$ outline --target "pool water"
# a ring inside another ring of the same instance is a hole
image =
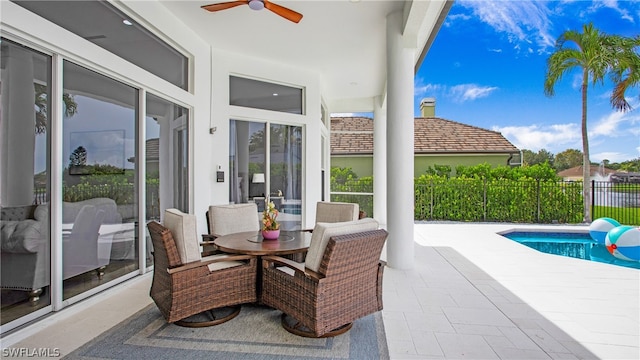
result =
[[[283,204],[280,210],[284,213],[296,215],[300,215],[301,213],[301,205],[299,204]]]
[[[515,231],[513,232],[501,234],[503,236],[539,251],[552,254],[611,264],[626,267],[640,269],[640,262],[622,260],[615,257],[609,253],[605,246],[594,241],[588,233],[581,233],[539,232],[533,232]]]

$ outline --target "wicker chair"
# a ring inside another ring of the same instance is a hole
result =
[[[380,260],[381,251],[388,235],[385,230],[377,229],[377,222],[371,218],[346,223],[318,224],[314,229],[310,247],[305,263],[297,263],[278,256],[264,256],[262,261],[263,271],[263,286],[262,299],[263,303],[282,311],[282,325],[288,331],[297,335],[309,337],[329,337],[341,334],[349,330],[353,321],[382,309],[382,279],[385,262]]]
[[[359,212],[359,204],[355,203],[337,202],[327,202],[321,201],[316,203],[316,212],[315,223],[331,223],[352,221],[364,218],[364,212]],[[311,232],[314,230],[312,229],[306,229],[303,231]]]
[[[329,223],[351,221],[359,219],[359,204],[355,203],[335,202],[318,202],[316,206],[316,223]]]
[[[203,256],[219,253],[213,242],[217,237],[232,233],[252,231],[259,231],[260,225],[258,214],[258,208],[256,203],[243,203],[241,204],[215,205],[210,206],[206,214],[207,225],[209,234],[202,234],[203,241],[201,242]]]
[[[256,286],[257,260],[255,256],[245,255],[216,255],[184,263],[179,252],[180,245],[176,243],[172,231],[159,223],[153,221],[147,224],[154,247],[154,272],[150,295],[165,318],[168,322],[183,326],[196,327],[216,325],[232,319],[240,312],[240,304],[256,302]],[[192,239],[198,249],[197,240],[194,227]]]

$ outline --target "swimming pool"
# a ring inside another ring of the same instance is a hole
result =
[[[605,246],[595,242],[588,233],[523,231],[513,231],[513,232],[499,234],[509,239],[515,241],[539,251],[547,253],[616,265],[626,267],[640,269],[640,262],[628,261],[616,258],[607,250]]]
[[[301,213],[301,204],[283,204],[281,208],[281,212],[296,215],[300,215]]]

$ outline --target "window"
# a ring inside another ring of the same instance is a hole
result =
[[[47,306],[51,303],[50,290],[51,281],[50,270],[51,253],[50,222],[51,156],[50,152],[51,98],[51,57],[1,38],[0,93],[1,124],[0,131],[0,201],[2,228],[1,289],[1,321],[3,325]]]
[[[171,46],[150,32],[121,11],[106,1],[22,1],[12,0],[17,4],[38,15],[75,34],[111,52],[184,90],[188,90],[188,58]]]
[[[301,228],[302,170],[302,127],[294,126],[243,121],[231,120],[230,127],[230,202],[235,203],[257,202],[259,212],[263,210],[265,197],[269,196],[280,212],[278,219],[283,230],[295,230]]]
[[[1,294],[2,332],[10,331],[52,311],[75,303],[138,274],[139,267],[152,265],[150,238],[138,239],[147,218],[157,220],[163,208],[175,207],[188,211],[190,198],[189,173],[189,121],[190,109],[149,93],[148,85],[131,86],[105,75],[91,65],[97,59],[70,61],[66,56],[56,53],[55,47],[65,47],[71,54],[79,49],[72,44],[54,43],[51,49],[47,42],[35,40],[29,48],[18,43],[20,36],[8,30],[1,40],[0,94],[0,206],[4,241],[7,222],[25,221],[34,227],[27,243],[28,251],[17,249],[10,257],[3,240]],[[63,8],[72,4],[80,9],[99,2],[34,2],[23,2],[29,6],[51,6]],[[91,17],[72,10],[66,15],[89,30],[93,24]],[[127,68],[127,77],[137,84],[146,84],[146,71]],[[165,94],[183,94],[183,90],[166,82],[153,88]],[[17,33],[27,33],[32,24],[23,21],[24,26],[16,29]],[[63,269],[58,278],[52,278],[51,266]],[[51,258],[51,248],[61,247],[59,257]],[[138,203],[142,191],[147,191],[147,204]],[[140,101],[146,101],[146,114],[140,114]],[[54,99],[51,92],[59,88],[63,92]],[[176,68],[164,68],[168,73],[175,74]],[[60,76],[52,76],[53,68],[60,71]],[[145,100],[140,100],[140,91],[147,95]],[[139,174],[144,163],[147,174]],[[50,219],[57,219],[61,224],[52,224]],[[100,2],[105,9],[111,5]],[[67,32],[56,28],[57,33]],[[52,109],[61,109],[60,114]],[[146,147],[139,146],[146,141]]]
[[[230,76],[230,105],[233,105],[268,110],[298,114],[303,114],[303,89],[250,79],[234,76]]]
[[[63,67],[63,89],[75,111],[65,115],[63,122],[63,213],[63,299],[67,299],[99,285],[108,280],[114,279],[138,269],[138,241],[135,229],[138,221],[136,178],[136,116],[139,90],[65,60]]]

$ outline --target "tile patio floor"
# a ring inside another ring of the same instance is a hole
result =
[[[536,225],[496,224],[415,224],[415,269],[408,271],[386,268],[384,278],[384,318],[391,359],[640,359],[640,270],[540,253],[502,237],[495,232],[511,229],[542,228]],[[152,302],[148,295],[152,274],[146,274],[52,316],[31,327],[2,339],[2,347],[58,347],[63,356]],[[587,229],[583,226],[543,226],[552,229]]]

